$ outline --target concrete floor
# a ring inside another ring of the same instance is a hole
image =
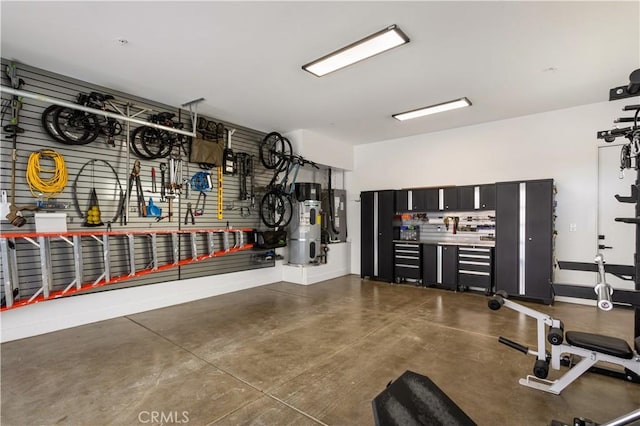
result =
[[[89,425],[108,424],[122,425],[172,423],[206,424],[305,425],[323,424],[358,425],[373,424],[371,401],[392,380],[408,369],[427,375],[480,425],[546,425],[552,418],[570,422],[574,416],[587,416],[600,423],[640,407],[640,386],[593,374],[584,375],[557,397],[518,385],[518,379],[530,373],[534,359],[497,343],[499,334],[526,344],[535,344],[535,322],[511,310],[489,311],[485,296],[359,280],[358,276],[349,276],[310,286],[279,283],[4,344],[1,348],[1,425],[66,424]],[[633,316],[631,310],[619,309],[606,313],[587,306],[558,303],[554,306],[531,305],[562,319],[568,329],[605,333],[631,341]]]

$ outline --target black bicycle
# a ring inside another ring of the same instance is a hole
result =
[[[133,153],[140,158],[149,160],[168,157],[171,154],[175,147],[179,147],[186,156],[187,152],[184,146],[186,142],[186,137],[182,135],[165,130],[149,126],[141,126],[132,131],[130,147]],[[183,129],[184,124],[178,121],[174,121],[175,114],[170,112],[164,112],[149,116],[149,122],[177,129]]]
[[[71,145],[83,145],[95,141],[99,135],[105,135],[107,144],[115,145],[115,137],[122,133],[122,126],[118,120],[110,117],[106,117],[71,108],[52,105],[45,109],[41,118],[42,124],[47,134],[60,143]],[[115,98],[111,95],[92,92],[88,94],[79,93],[75,102],[80,105],[109,112],[117,112],[108,108],[108,101]]]
[[[272,228],[285,227],[290,223],[292,216],[292,208],[295,196],[295,185],[300,168],[307,164],[311,165],[317,169],[319,168],[314,162],[307,160],[300,156],[290,154],[274,153],[274,159],[278,159],[272,164],[277,164],[276,171],[270,182],[266,187],[267,191],[260,201],[260,217],[265,225]],[[279,179],[281,172],[284,172],[283,176]]]

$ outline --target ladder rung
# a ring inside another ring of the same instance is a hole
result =
[[[7,306],[1,308],[2,311],[63,296],[68,296],[90,289],[161,271],[252,248],[253,244],[244,242],[249,240],[244,233],[254,232],[254,228],[241,228],[239,229],[211,229],[170,231],[90,232],[48,233],[5,233],[0,239],[0,247]],[[19,289],[18,281],[17,248],[14,238],[22,238],[37,248],[40,255],[41,275],[42,286],[27,300],[16,300],[12,297],[14,289]],[[62,290],[52,291],[53,270],[50,244],[52,240],[60,240],[73,247],[75,278]],[[103,254],[103,272],[96,280],[83,284],[83,270],[82,237],[88,237],[100,244]],[[124,237],[128,238],[129,256],[129,273],[113,277],[111,276],[110,253],[110,237]],[[142,270],[135,271],[135,235],[144,235],[150,237],[151,249],[151,259],[148,267]],[[158,236],[170,236],[173,255],[171,262],[160,265],[157,250]],[[191,253],[187,259],[180,259],[179,246],[179,238],[180,234],[189,234]],[[198,237],[202,233],[207,239],[207,253],[199,255],[197,249]],[[214,235],[220,233],[222,238],[222,249],[215,252]],[[233,233],[234,245],[230,244],[231,233]],[[13,248],[9,248],[11,241]]]

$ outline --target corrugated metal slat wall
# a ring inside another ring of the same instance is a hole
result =
[[[138,158],[131,152],[127,167],[126,131],[116,137],[115,146],[107,145],[104,135],[87,145],[72,146],[59,143],[48,136],[41,125],[42,112],[49,105],[37,100],[25,99],[20,115],[20,127],[26,131],[18,136],[18,153],[16,173],[16,202],[18,206],[33,205],[35,200],[26,182],[26,172],[29,155],[44,148],[52,149],[63,155],[68,172],[68,183],[63,193],[52,201],[71,204],[71,208],[66,210],[68,231],[106,230],[106,227],[86,228],[73,203],[72,186],[81,167],[91,159],[106,160],[117,172],[120,183],[125,190],[128,182],[128,172]],[[265,133],[224,122],[225,128],[237,129],[231,140],[234,152],[243,152],[254,155],[256,194],[256,206],[247,217],[242,217],[239,207],[249,205],[249,201],[239,201],[239,176],[224,175],[224,220],[217,220],[216,172],[212,171],[213,190],[207,193],[206,205],[203,216],[196,217],[196,225],[183,223],[188,201],[195,208],[199,193],[192,190],[189,199],[182,195],[174,201],[173,217],[171,223],[166,219],[158,223],[151,217],[139,217],[135,205],[135,188],[131,200],[128,226],[112,223],[113,230],[165,230],[222,228],[226,226],[256,228],[261,227],[258,211],[260,196],[258,190],[269,182],[272,173],[263,167],[259,159],[259,144]],[[150,114],[166,111],[178,114],[179,109],[21,64],[17,64],[18,76],[26,82],[22,90],[73,102],[79,92],[97,91],[115,96],[116,105],[130,103],[134,105],[132,112],[142,107],[151,109],[137,118],[146,119]],[[259,261],[255,250],[223,256],[178,268],[151,274],[100,289],[120,288],[274,266],[274,262]],[[86,167],[78,182],[78,198],[81,211],[87,209],[91,187],[96,189],[103,222],[110,220],[116,213],[119,196],[119,189],[113,174],[103,162],[96,162],[94,166]],[[40,259],[36,248],[25,241],[17,240],[20,290],[20,298],[30,297],[41,285]],[[73,280],[73,252],[70,246],[60,240],[51,243],[53,264],[53,290],[60,290]],[[102,250],[91,238],[82,238],[83,258],[89,260],[84,262],[84,284],[97,279],[102,272]],[[160,163],[169,159],[147,160],[140,159],[142,184],[146,202],[151,197],[165,215],[168,211],[168,202],[160,202],[160,193],[151,194],[151,167],[155,167],[157,175],[157,189],[160,190]],[[112,277],[128,273],[129,251],[127,238],[112,239],[110,259]],[[10,193],[12,140],[3,132],[0,148],[0,188]],[[147,267],[150,259],[150,238],[140,236],[135,238],[136,269]],[[32,213],[26,213],[28,224],[17,229],[5,220],[0,221],[0,231],[4,234],[15,232],[36,232]],[[157,250],[161,265],[171,260],[171,241],[169,237],[158,236]],[[201,169],[183,154],[183,177],[189,178]],[[181,236],[180,241],[181,259],[190,255],[190,244],[188,236]],[[198,254],[206,254],[207,241],[203,234],[198,240]],[[2,59],[2,86],[10,86],[4,71],[9,61]],[[187,129],[191,128],[188,111],[181,111],[181,120]],[[215,234],[215,251],[223,248],[221,234]],[[53,162],[47,158],[41,158],[41,167],[53,169]],[[8,124],[12,112],[9,108],[4,111],[2,126]],[[10,97],[2,93],[3,106]],[[41,177],[48,178],[49,174],[41,172]],[[121,122],[125,130],[127,123]]]

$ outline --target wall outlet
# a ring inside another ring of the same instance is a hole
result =
[[[573,223],[571,225],[570,223],[569,231],[572,232],[576,232],[577,230],[577,224]]]

